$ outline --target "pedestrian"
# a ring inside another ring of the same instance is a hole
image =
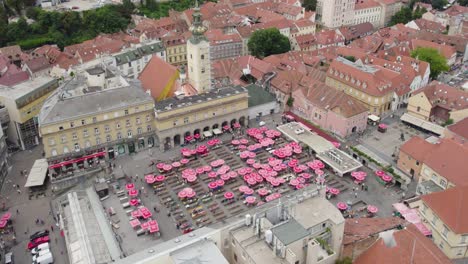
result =
[[[21,194],[21,190],[19,189],[17,189],[18,194]]]
[[[356,191],[354,194],[355,198],[357,198],[357,194],[358,195]]]
[[[54,230],[54,229],[53,225],[50,226],[52,233]]]
[[[18,209],[16,210],[17,214],[19,214],[19,210]]]
[[[365,191],[368,191],[368,187],[369,186],[365,185]]]
[[[364,190],[364,183],[362,183],[361,186],[361,190]]]

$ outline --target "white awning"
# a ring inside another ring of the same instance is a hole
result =
[[[406,122],[421,128],[439,135],[442,135],[444,131],[444,127],[438,125],[416,117],[411,115],[407,113],[406,113],[402,115],[401,120],[401,121]]]
[[[205,137],[211,137],[213,134],[212,135],[211,131],[204,131],[203,134]]]
[[[30,187],[43,185],[47,174],[48,168],[48,164],[46,160],[47,159],[39,159],[34,162],[34,163],[31,169],[26,182],[25,187]]]
[[[216,128],[214,130],[213,128],[213,132],[215,135],[219,135],[223,133],[222,132],[220,129]]]
[[[374,122],[378,122],[380,119],[381,118],[377,116],[372,114],[373,115],[369,115],[368,118],[369,119]]]

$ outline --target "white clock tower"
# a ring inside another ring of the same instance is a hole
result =
[[[197,91],[199,93],[209,92],[211,88],[211,69],[209,48],[210,46],[209,41],[205,38],[204,34],[208,29],[203,25],[199,5],[198,7],[198,0],[194,9],[192,26],[189,28],[192,33],[192,36],[187,43],[187,52],[188,70],[187,68],[189,82]]]

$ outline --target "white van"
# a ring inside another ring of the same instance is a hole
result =
[[[52,264],[54,260],[53,259],[52,253],[48,252],[50,253],[37,257],[32,263],[33,264]]]
[[[32,249],[31,252],[32,255],[36,255],[37,254],[41,251],[47,249],[49,249],[49,245],[51,244],[48,243],[44,243],[37,246],[37,247]]]
[[[44,249],[40,251],[39,250],[38,254],[37,254],[32,257],[32,261],[34,262],[35,261],[40,257],[45,255],[50,254],[50,250],[48,249]]]

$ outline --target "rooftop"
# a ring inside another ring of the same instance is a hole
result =
[[[57,84],[57,80],[51,77],[45,76],[41,76],[25,81],[10,87],[6,86],[0,86],[0,97],[4,97],[14,99],[12,100],[17,100],[17,104],[23,105],[22,101],[27,101],[26,98],[47,89]]]
[[[312,132],[306,127],[300,123],[295,122],[291,122],[277,127],[282,132],[292,140],[297,142],[301,142],[307,145],[311,148],[317,153],[321,153],[331,149],[334,149],[334,145],[329,141],[318,135]]]
[[[164,48],[161,42],[156,42],[158,43],[154,43],[146,45],[123,52],[114,56],[115,57],[117,66],[125,64],[135,60],[137,60],[144,56],[145,56],[159,52],[164,51]]]
[[[293,218],[282,224],[277,226],[271,229],[271,230],[275,237],[281,241],[286,246],[296,241],[308,236],[310,233],[300,224]]]
[[[414,92],[412,96],[416,96],[420,93],[424,93],[427,98],[432,105],[432,107],[438,106],[447,109],[452,110],[460,110],[468,108],[468,92],[436,81],[433,81],[428,85]]]
[[[140,74],[138,78],[141,82],[142,87],[145,91],[149,91],[152,97],[156,100],[161,100],[167,98],[172,97],[177,87],[177,80],[179,77],[179,72],[177,68],[157,56],[153,56],[148,63],[144,68]]]
[[[164,112],[169,111],[176,108],[181,108],[200,103],[205,103],[208,101],[217,99],[236,95],[242,93],[247,93],[246,89],[240,86],[229,87],[221,88],[216,90],[201,94],[190,96],[184,97],[180,99],[176,97],[171,98],[167,99],[157,102],[155,108],[157,113],[161,113]]]
[[[442,221],[446,225],[454,232],[457,234],[464,234],[468,233],[468,209],[466,205],[468,204],[468,186],[458,186],[441,191],[428,194],[422,196],[421,199]]]
[[[407,222],[405,220],[399,217],[387,217],[385,218],[369,218],[347,219],[345,221],[345,225],[343,243],[345,245],[353,243],[358,241],[363,240],[371,236],[374,236],[381,232],[397,228],[399,225],[403,225]]]
[[[397,246],[391,247],[386,246],[381,238],[377,240],[374,244],[357,258],[353,263],[358,264],[373,264],[377,263],[382,264],[390,264],[399,263],[403,264],[412,263],[439,264],[449,264],[451,262],[445,255],[430,239],[426,237],[412,224],[405,229],[393,232],[393,235]]]
[[[447,129],[456,134],[464,138],[464,139],[468,139],[468,117],[460,121],[455,124],[448,126],[448,128]]]
[[[416,136],[405,142],[400,148],[400,151],[405,153],[416,160],[420,162],[423,162],[426,156],[431,153],[431,150],[436,146],[420,137]]]
[[[276,101],[275,97],[269,93],[260,86],[253,84],[251,84],[245,87],[248,91],[249,97],[248,102],[248,106],[251,107],[257,106]]]

